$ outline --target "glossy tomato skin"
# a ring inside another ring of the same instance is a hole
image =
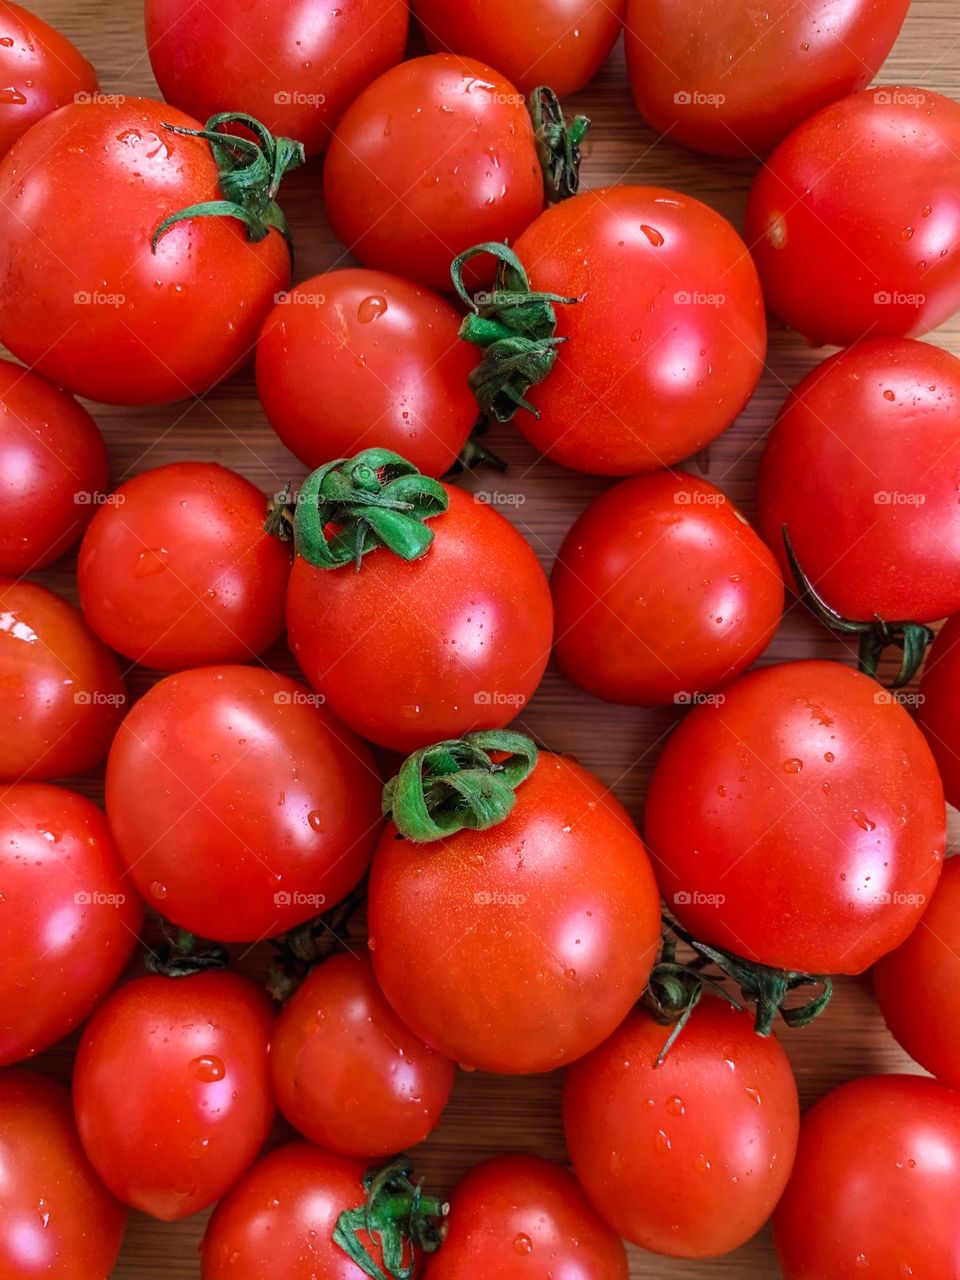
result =
[[[342,117],[331,142],[324,169],[324,199],[328,218],[335,233],[365,266],[403,275],[440,291],[451,290],[450,265],[456,255],[483,241],[514,241],[543,208],[545,188],[524,96],[495,70],[479,61],[450,54],[436,54],[407,61],[387,72],[364,91]]]
[[[722,1],[629,0],[625,29],[628,69],[636,105],[651,126],[672,140],[712,154],[731,156],[764,156],[788,133],[821,108],[867,85],[882,65],[897,38],[909,6],[909,0],[819,0],[796,7],[791,0],[776,0],[762,7],[728,4]]]
[[[553,622],[549,585],[530,546],[502,515],[462,490],[447,486],[449,509],[429,523],[435,538],[425,557],[408,563],[380,548],[365,557],[361,569],[317,570],[298,557],[293,566],[287,605],[289,644],[309,683],[324,696],[330,709],[364,738],[402,753],[479,728],[501,728],[512,720],[535,693],[548,660]]]
[[[2,580],[0,588],[0,718],[10,729],[0,741],[0,780],[12,782],[60,778],[92,769],[104,759],[126,705],[125,686],[115,659],[86,626],[78,610],[51,591],[28,581]]]
[[[600,781],[570,759],[542,753],[532,775],[518,788],[515,806],[505,821],[485,832],[462,831],[441,841],[419,845],[401,839],[388,823],[375,856],[369,885],[368,922],[374,969],[386,996],[408,1026],[440,1052],[466,1066],[504,1074],[532,1073],[561,1067],[588,1052],[612,1032],[642,992],[659,944],[659,895],[646,851],[625,810]]]
[[[723,701],[694,708],[671,735],[654,769],[647,797],[644,829],[667,905],[695,936],[763,964],[812,973],[859,973],[904,940],[916,923],[940,876],[945,840],[945,810],[942,787],[927,745],[904,707],[870,678],[833,662],[805,661],[772,666],[744,676],[725,690]]]
[[[448,1231],[441,1249],[429,1257],[425,1272],[426,1280],[473,1280],[477,1273],[477,1258],[483,1258],[484,1280],[554,1280],[554,1276],[578,1280],[628,1280],[628,1267],[624,1244],[589,1205],[572,1175],[565,1169],[535,1155],[505,1154],[489,1159],[471,1169],[455,1186],[449,1198],[450,1207]]]
[[[758,279],[744,245],[726,219],[696,200],[661,188],[623,186],[582,193],[545,211],[518,240],[514,249],[528,271],[532,289],[581,299],[576,305],[557,305],[557,336],[567,339],[550,374],[527,395],[540,414],[539,420],[521,409],[513,421],[537,450],[566,467],[601,475],[624,475],[659,469],[698,452],[729,426],[746,404],[759,379],[766,348],[766,323]]]
[[[367,747],[314,700],[303,684],[253,667],[208,667],[183,672],[161,680],[137,703],[121,727],[107,764],[106,799],[109,822],[121,857],[145,900],[178,926],[219,941],[253,941],[288,930],[339,902],[356,884],[366,868],[379,832],[380,780]]]
[[[221,198],[216,164],[208,142],[171,133],[164,124],[199,129],[199,122],[165,104],[144,98],[74,104],[43,120],[14,147],[0,166],[0,339],[22,361],[72,392],[110,403],[132,405],[164,403],[203,393],[250,358],[264,317],[290,279],[290,256],[283,237],[273,230],[259,243],[250,243],[239,220],[224,217],[195,219],[172,226],[151,253],[149,240],[165,218],[192,204]]]
[[[222,111],[243,109],[266,125],[273,133],[301,140],[310,156],[324,150],[339,116],[367,84],[403,58],[409,21],[408,0],[345,0],[336,6],[318,6],[310,0],[297,0],[279,6],[269,0],[217,0],[197,6],[189,0],[147,0],[145,11],[147,46],[153,70],[165,99],[202,120]]]
[[[804,1118],[794,1172],[773,1219],[775,1248],[784,1280],[857,1279],[861,1274],[927,1280],[940,1280],[960,1272],[960,1234],[957,1230],[956,1207],[960,1197],[960,1094],[933,1081],[915,1077],[891,1075],[866,1077],[843,1085],[820,1100]]]
[[[818,112],[784,139],[756,178],[747,207],[746,230],[769,308],[814,345],[850,345],[868,337],[916,337],[939,326],[960,307],[960,260],[954,252],[954,236],[960,213],[960,104],[926,89],[884,87],[856,93]]]
[[[552,571],[551,584],[555,610],[555,657],[564,675],[597,697],[632,705],[688,704],[695,694],[713,690],[743,671],[770,642],[783,612],[783,579],[774,558],[737,508],[714,486],[688,475],[661,472],[629,479],[605,492],[585,510],[568,534]]]
[[[938,767],[948,802],[956,808],[960,805],[960,675],[960,618],[954,616],[943,626],[927,655],[919,688],[918,722],[926,737]]]
[[[8,361],[0,361],[0,575],[19,576],[52,564],[79,539],[108,486],[108,461],[104,441],[93,419],[76,401],[35,374]]]
[[[126,1221],[126,1210],[101,1184],[83,1150],[74,1123],[69,1092],[58,1082],[30,1071],[13,1069],[0,1071],[0,1166],[4,1170],[3,1190],[4,1229],[0,1236],[0,1272],[11,1280],[39,1276],[55,1280],[108,1280],[119,1253]]]
[[[289,547],[263,530],[269,507],[262,493],[242,476],[213,463],[183,462],[146,471],[123,484],[95,516],[79,550],[78,575],[81,602],[87,622],[106,643],[136,663],[167,671],[211,663],[249,660],[272,645],[283,631],[285,593],[290,564]]]
[[[281,1111],[300,1133],[327,1150],[367,1158],[391,1156],[423,1141],[439,1122],[453,1086],[456,1065],[427,1047],[404,1025],[382,995],[368,957],[345,953],[333,955],[310,972],[278,1017],[272,1040],[270,1062],[274,1093]]]
[[[313,277],[285,295],[267,318],[258,343],[256,362],[257,389],[267,417],[287,447],[311,469],[371,447],[384,447],[405,457],[423,473],[437,478],[451,469],[478,419],[477,404],[467,380],[477,361],[476,350],[457,340],[462,317],[445,299],[426,288],[385,272],[349,268]]]
[[[274,1113],[268,1073],[268,1050],[273,1013],[268,997],[249,979],[223,971],[209,971],[182,978],[147,976],[125,984],[102,1004],[88,1023],[78,1048],[74,1071],[73,1101],[83,1147],[102,1180],[121,1201],[164,1221],[174,1221],[205,1208],[226,1193],[253,1161],[269,1131]]]

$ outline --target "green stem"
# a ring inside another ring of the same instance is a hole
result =
[[[337,905],[270,942],[277,953],[270,963],[267,982],[267,989],[272,998],[281,1003],[289,1000],[315,966],[328,958],[339,948],[348,944],[340,935],[349,933],[350,920],[366,900],[366,882],[364,879],[351,894]]]
[[[199,939],[187,930],[176,928],[165,920],[160,920],[162,943],[153,948],[148,947],[144,955],[144,965],[150,973],[171,978],[181,978],[211,970],[221,970],[227,968],[228,958],[226,950],[221,944]]]
[[[457,459],[447,474],[451,478],[465,471],[474,472],[483,466],[489,467],[501,474],[505,474],[508,468],[506,462],[485,445],[483,441],[490,428],[490,420],[481,416],[463,447]]]
[[[580,184],[579,168],[581,157],[581,146],[590,128],[591,120],[581,114],[575,117],[572,124],[568,126],[558,97],[550,87],[540,86],[531,93],[528,103],[528,108],[534,128],[535,140],[543,174],[546,198],[552,204],[577,194]]]
[[[332,1239],[365,1275],[374,1280],[410,1280],[419,1270],[419,1253],[432,1254],[440,1248],[444,1234],[443,1222],[448,1212],[448,1205],[436,1198],[422,1195],[422,1183],[411,1181],[412,1165],[401,1157],[383,1169],[370,1171],[364,1178],[365,1202],[358,1208],[344,1211],[339,1215]],[[382,1260],[382,1267],[371,1248],[372,1241],[377,1242]]]

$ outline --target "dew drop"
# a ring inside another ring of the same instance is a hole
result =
[[[203,1083],[217,1082],[225,1077],[225,1064],[221,1058],[211,1055],[202,1055],[191,1060],[189,1065],[194,1076]]]

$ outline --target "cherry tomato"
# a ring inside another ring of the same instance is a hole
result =
[[[145,472],[119,487],[111,502],[99,509],[82,542],[78,565],[79,594],[87,622],[106,643],[135,662],[165,671],[208,663],[249,660],[272,645],[283,631],[285,594],[290,558],[288,546],[263,531],[268,506],[261,492],[243,477],[216,464],[184,461]]]
[[[4,1228],[0,1236],[0,1273],[12,1280],[43,1275],[51,1280],[109,1280],[120,1249],[126,1221],[126,1209],[101,1185],[82,1148],[76,1130],[68,1091],[55,1081],[27,1070],[0,1070],[0,1168],[3,1172],[3,1204]]]
[[[270,1062],[274,1093],[283,1115],[303,1134],[326,1149],[353,1156],[383,1157],[419,1144],[438,1124],[454,1083],[455,1065],[420,1042],[395,1015],[378,986],[368,957],[338,953],[313,969],[284,1008],[273,1033]]]
[[[929,651],[919,688],[918,721],[926,737],[937,764],[948,802],[955,807],[960,806],[960,674],[960,618],[954,616],[944,625]]]
[[[639,705],[692,702],[694,694],[712,690],[741,672],[764,650],[777,628],[783,608],[783,581],[775,560],[737,508],[716,487],[687,475],[662,472],[625,481],[603,494],[586,509],[569,532],[554,567],[551,582],[555,611],[555,656],[563,674],[592,694],[611,701]]]
[[[401,274],[441,291],[450,289],[450,265],[455,256],[481,241],[514,241],[544,207],[544,182],[525,99],[510,82],[480,61],[438,53],[399,64],[370,85],[345,112],[333,136],[324,167],[324,202],[332,230],[365,266]]]
[[[772,666],[741,677],[719,700],[694,708],[671,735],[655,767],[647,796],[645,830],[667,904],[692,935],[762,964],[810,973],[859,973],[904,940],[918,920],[941,872],[945,838],[943,791],[929,749],[906,710],[872,679],[833,662],[805,661]]]
[[[78,610],[46,588],[26,581],[0,581],[0,717],[9,730],[0,738],[0,779],[7,781],[60,778],[90,770],[104,760],[126,704],[124,684],[115,659],[86,626]]]
[[[341,900],[363,875],[379,832],[380,782],[368,749],[323,709],[305,687],[285,677],[250,667],[208,667],[180,673],[160,681],[137,703],[122,724],[108,761],[106,784],[107,812],[120,855],[143,897],[177,925],[199,935],[224,941],[252,941],[288,930]]]
[[[200,119],[241,107],[263,122],[272,131],[303,141],[308,155],[324,150],[337,119],[364,87],[404,56],[409,17],[407,0],[343,0],[336,6],[317,7],[313,0],[298,0],[278,6],[269,0],[207,0],[200,6],[189,0],[146,0],[145,14],[147,47],[154,73],[165,99]]]
[[[461,317],[447,301],[429,290],[387,273],[351,268],[314,277],[285,295],[266,321],[257,346],[257,388],[267,416],[286,446],[312,469],[340,456],[349,457],[368,447],[382,446],[406,458],[425,474],[438,477],[452,468],[477,420],[477,404],[467,382],[477,356],[468,345],[457,341]]]
[[[955,1210],[960,1199],[960,1094],[933,1081],[910,1076],[871,1076],[847,1083],[820,1100],[804,1118],[794,1172],[774,1217],[774,1241],[784,1280],[819,1280],[866,1275],[914,1280],[943,1280],[960,1272],[960,1236]]]
[[[268,1049],[273,1015],[269,1000],[248,978],[222,972],[204,972],[177,979],[147,975],[120,988],[99,1007],[84,1030],[76,1056],[73,1098],[78,1127],[85,1150],[102,1180],[121,1201],[164,1221],[175,1221],[201,1209],[223,1196],[252,1162],[270,1130],[274,1109],[269,1086]]]
[[[891,88],[866,89],[823,109],[797,128],[781,144],[758,175],[750,194],[746,217],[746,241],[751,245],[770,310],[814,344],[850,345],[867,337],[917,336],[937,327],[960,307],[960,258],[955,251],[955,231],[960,215],[960,104],[927,89]]]
[[[568,1276],[573,1280],[628,1280],[628,1265],[623,1243],[592,1209],[569,1171],[534,1155],[505,1154],[489,1159],[470,1170],[456,1185],[450,1197],[449,1227],[442,1248],[429,1259],[425,1273],[427,1280],[476,1280],[478,1259],[483,1258],[483,1280],[550,1280]]]
[[[638,108],[652,126],[672,140],[712,154],[738,156],[765,154],[818,109],[868,85],[885,60],[898,36],[909,7],[909,0],[821,0],[797,6],[792,0],[776,0],[764,6],[731,5],[721,0],[652,0],[629,0],[625,27],[627,59],[631,85]]]
[[[35,125],[0,164],[0,339],[20,360],[69,390],[108,403],[134,405],[167,402],[202,393],[247,361],[274,296],[290,282],[290,255],[283,236],[275,229],[254,244],[242,223],[232,216],[196,217],[169,227],[151,252],[151,239],[168,217],[198,203],[223,198],[213,151],[205,140],[172,132],[168,125],[197,130],[199,122],[169,106],[144,98],[74,104]]]

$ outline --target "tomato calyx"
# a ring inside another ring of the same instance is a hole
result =
[[[279,1003],[287,1003],[314,967],[340,949],[349,949],[349,926],[353,916],[366,900],[366,879],[340,903],[271,941],[276,953],[270,964],[267,981],[267,993]]]
[[[528,102],[528,110],[533,124],[537,151],[544,177],[545,194],[549,203],[556,203],[578,193],[580,185],[579,169],[581,157],[581,146],[591,126],[590,118],[578,114],[571,124],[567,124],[559,98],[551,88],[541,85],[531,93]]]
[[[148,947],[144,955],[144,964],[149,973],[171,978],[182,978],[206,971],[227,969],[228,960],[227,951],[221,944],[201,939],[187,930],[176,928],[164,919],[160,923],[162,941],[158,945]]]
[[[505,474],[508,468],[507,463],[484,444],[483,439],[488,433],[490,426],[489,419],[481,415],[456,460],[445,475],[454,477],[464,472],[473,472],[483,466],[487,466],[501,474]]]
[[[538,761],[538,748],[528,736],[508,730],[489,730],[470,733],[459,739],[447,740],[412,753],[403,763],[398,774],[384,786],[382,806],[384,816],[391,818],[401,835],[413,842],[422,843],[436,841],[464,829],[485,830],[504,821],[515,804],[517,788],[530,776]]]
[[[261,122],[246,113],[222,112],[210,117],[203,129],[196,130],[165,123],[163,127],[176,134],[204,139],[210,144],[219,170],[219,187],[222,199],[198,203],[174,213],[161,222],[151,240],[152,251],[156,253],[159,240],[177,223],[194,218],[211,217],[233,217],[244,223],[248,240],[253,243],[261,242],[273,228],[283,235],[292,255],[293,245],[284,214],[275,200],[284,175],[305,162],[304,144],[292,139],[274,136]],[[224,125],[239,124],[254,135],[253,139],[221,131]]]
[[[408,1280],[417,1273],[417,1252],[434,1253],[440,1248],[444,1234],[443,1222],[449,1211],[449,1206],[435,1197],[423,1196],[422,1181],[411,1181],[412,1166],[406,1159],[400,1158],[384,1168],[368,1172],[363,1179],[366,1196],[363,1206],[340,1213],[332,1239],[371,1280]],[[378,1241],[383,1263],[382,1268],[371,1251],[371,1246],[362,1239],[364,1235]]]
[[[515,253],[505,243],[485,242],[456,257],[450,269],[455,291],[470,311],[461,325],[460,337],[483,348],[484,356],[470,375],[469,384],[484,415],[505,423],[522,407],[539,419],[539,411],[524,398],[528,389],[547,378],[556,360],[558,347],[568,339],[556,336],[556,305],[574,305],[579,299],[531,291],[525,268]],[[493,291],[470,294],[464,282],[464,268],[471,259],[488,253],[498,261]]]

